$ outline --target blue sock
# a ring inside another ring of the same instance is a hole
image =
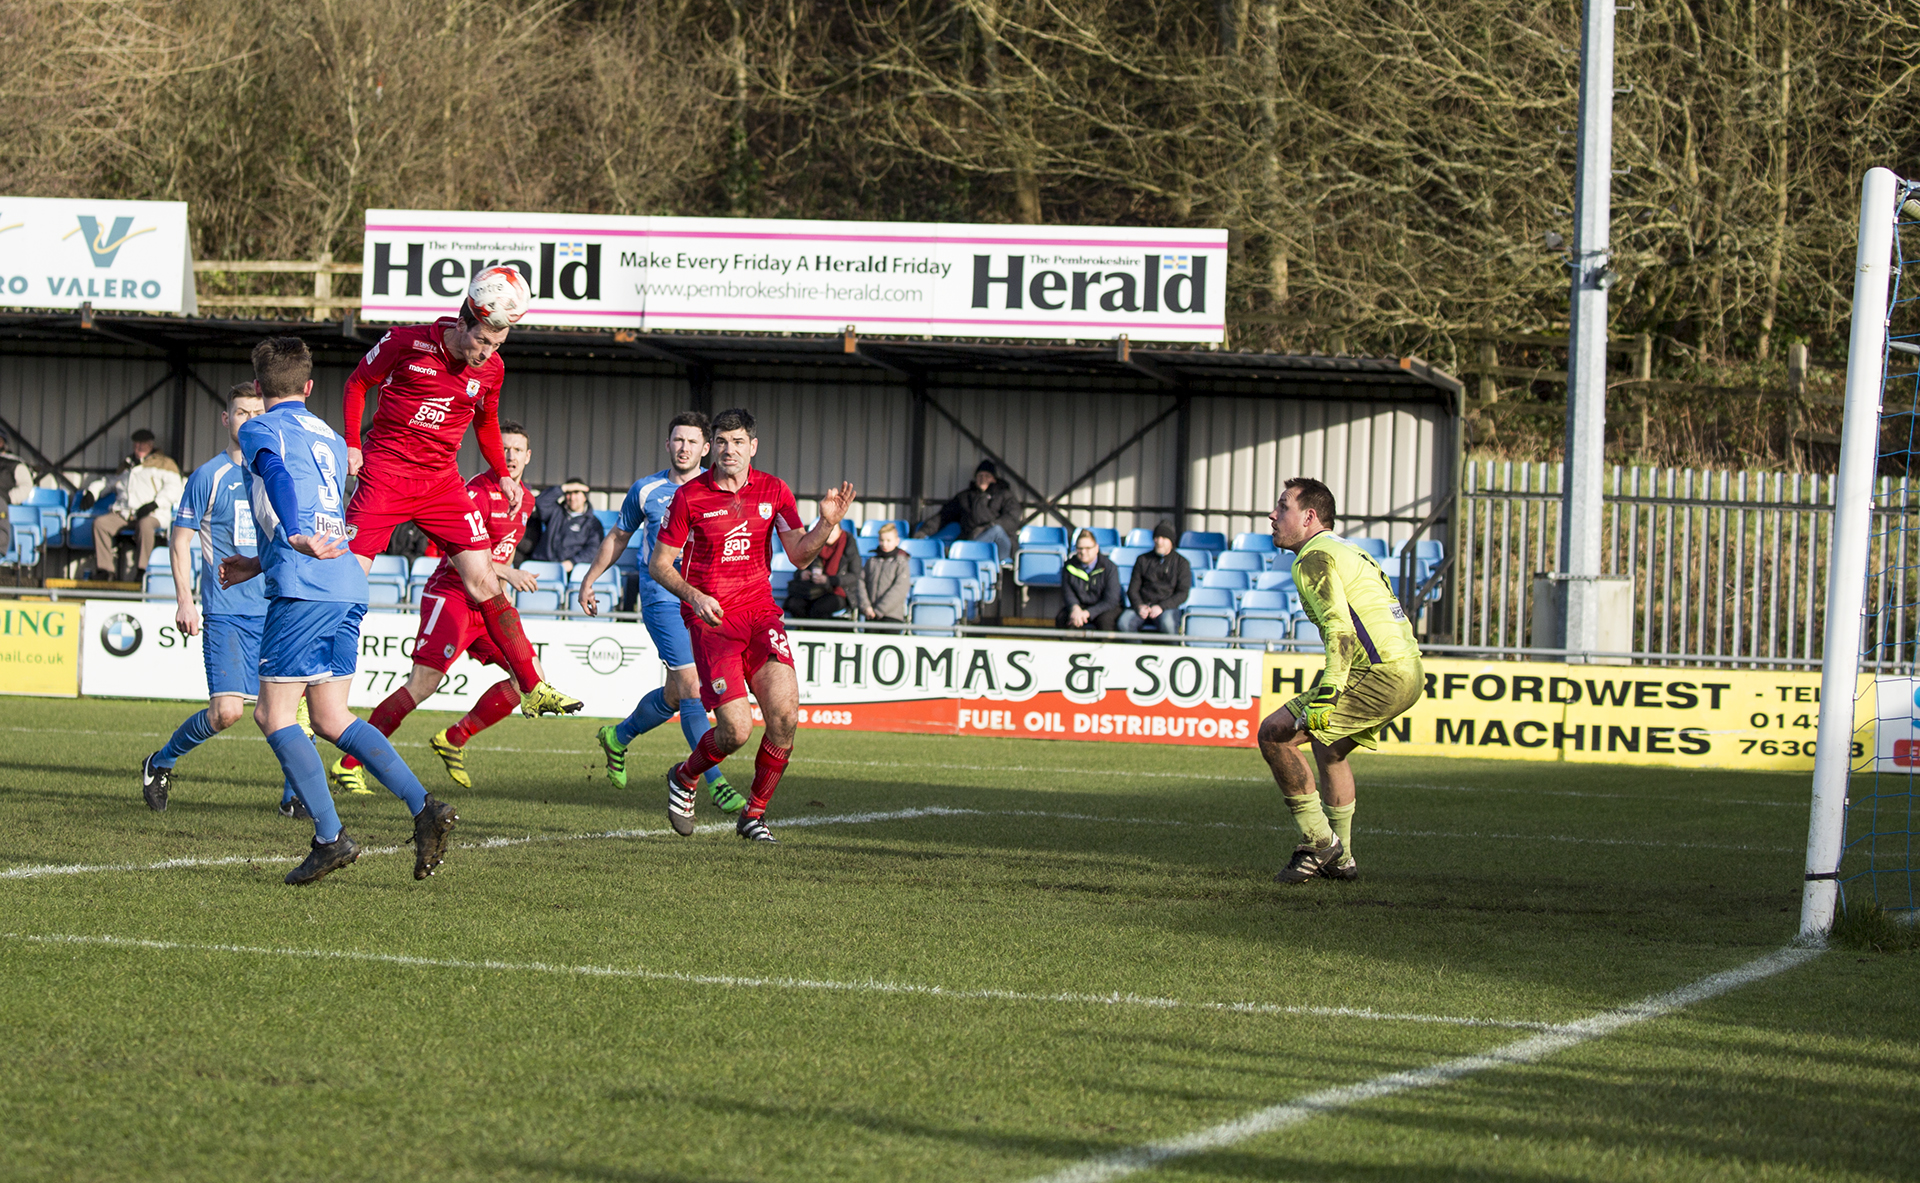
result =
[[[663,689],[656,688],[640,700],[630,715],[615,726],[615,738],[623,746],[632,742],[634,738],[649,731],[665,722],[673,716],[674,709],[666,705]]]
[[[713,728],[704,708],[696,697],[682,702],[680,712],[681,726],[691,752],[697,749],[701,739]],[[723,775],[717,765],[704,774],[705,781],[710,785],[722,779]]]
[[[395,750],[388,739],[365,721],[356,718],[335,742],[335,746],[367,767],[380,782],[404,802],[412,813],[417,814],[425,804],[426,790]]]
[[[324,767],[314,742],[296,725],[290,725],[266,736],[296,794],[313,817],[316,840],[324,844],[336,840],[341,832],[341,825],[327,787]]]
[[[216,733],[209,720],[207,711],[203,709],[192,715],[179,726],[167,743],[152,759],[155,767],[170,768],[176,764],[178,759],[212,738]]]

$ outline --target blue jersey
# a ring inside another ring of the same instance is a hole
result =
[[[252,557],[258,553],[255,523],[251,505],[251,474],[223,451],[196,469],[186,483],[172,525],[193,530],[199,535],[202,564],[198,582],[202,609],[208,615],[265,616],[267,600],[261,583],[254,579],[225,590],[219,585],[218,570],[223,559],[236,555]]]
[[[671,479],[670,470],[662,470],[638,480],[632,485],[620,509],[615,528],[631,535],[639,535],[640,541],[629,545],[637,551],[640,596],[644,600],[661,597],[678,600],[652,580],[649,574],[649,563],[663,523],[679,487]],[[704,474],[704,467],[694,475]]]
[[[276,454],[290,476],[298,497],[298,522],[281,522],[272,505],[263,479],[255,472],[251,484],[252,512],[265,541],[260,553],[268,597],[367,604],[369,585],[357,558],[349,552],[323,562],[294,550],[287,539],[294,534],[342,539],[347,535],[342,487],[347,470],[346,443],[322,420],[310,412],[302,400],[284,400],[240,427],[240,447],[251,469],[262,451]]]

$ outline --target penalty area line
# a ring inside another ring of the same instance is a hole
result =
[[[996,989],[971,989],[873,979],[850,981],[800,978],[700,974],[629,967],[435,958],[357,951],[168,941],[101,935],[3,933],[0,939],[51,946],[72,945],[173,952],[196,952],[385,964],[416,968],[629,979],[729,988],[918,996],[957,1000],[1122,1007],[1161,1010],[1186,1010],[1265,1016],[1300,1016],[1469,1027],[1521,1029],[1549,1033],[1561,1030],[1556,1024],[1474,1017],[1385,1012],[1363,1007],[1336,1007],[1247,1002],[1189,1001],[1117,991],[1106,993],[1068,992],[1046,993]]]
[[[1181,1137],[1154,1142],[1096,1157],[1057,1172],[1037,1177],[1032,1183],[1102,1183],[1148,1170],[1168,1162],[1223,1149],[1256,1137],[1292,1128],[1312,1119],[1400,1093],[1441,1086],[1487,1070],[1535,1063],[1559,1052],[1722,995],[1803,964],[1821,953],[1817,947],[1791,946],[1668,992],[1597,1014],[1485,1052],[1451,1059],[1421,1068],[1385,1074],[1363,1082],[1317,1091]]]

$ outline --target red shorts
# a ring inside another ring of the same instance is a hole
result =
[[[442,594],[431,591],[422,591],[419,609],[419,621],[413,655],[414,663],[445,673],[463,652],[478,662],[507,669],[507,665],[488,635],[483,614],[462,594]]]
[[[718,629],[707,625],[685,605],[681,612],[688,628],[700,684],[701,703],[707,710],[715,710],[723,703],[747,697],[750,681],[770,660],[793,667],[791,651],[780,608],[770,602],[763,607],[726,612]]]
[[[411,520],[448,555],[470,550],[490,550],[492,545],[484,515],[472,502],[457,469],[432,472],[390,467],[382,461],[370,460],[362,466],[355,491],[349,502],[345,516],[354,533],[349,545],[356,555],[371,556],[383,553],[398,525]]]

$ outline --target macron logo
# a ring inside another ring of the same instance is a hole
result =
[[[714,517],[721,516],[728,512],[726,509],[718,509],[713,511],[709,511],[701,515],[702,520],[710,519]]]

